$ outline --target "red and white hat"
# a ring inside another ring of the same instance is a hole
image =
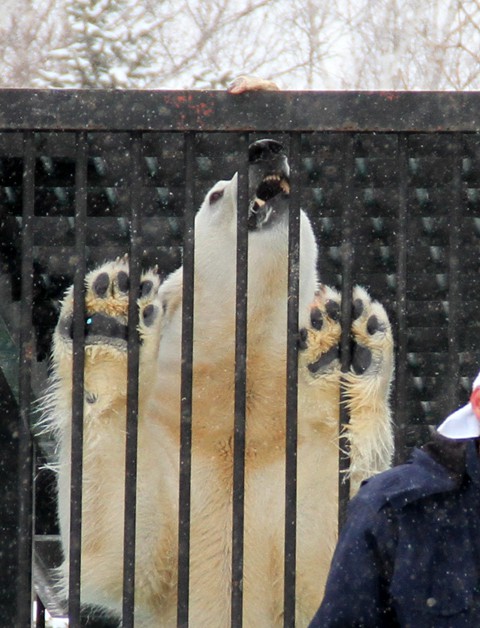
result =
[[[448,416],[444,421],[437,429],[440,434],[448,438],[455,439],[462,439],[480,437],[480,372],[473,383],[472,390],[469,403]]]

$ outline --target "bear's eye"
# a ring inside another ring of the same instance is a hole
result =
[[[217,190],[219,191],[212,192],[209,198],[210,205],[211,204],[213,204],[223,197],[224,191],[222,190]]]

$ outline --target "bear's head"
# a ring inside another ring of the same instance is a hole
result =
[[[289,165],[281,144],[275,140],[265,139],[253,143],[249,148],[248,187],[249,191],[247,229],[252,232],[272,227],[286,217],[288,209],[289,183]],[[209,230],[214,227],[225,229],[228,225],[230,233],[236,233],[238,182],[238,177],[236,173],[232,179],[227,181],[223,180],[216,183],[207,194],[197,216],[196,223],[196,230]]]
[[[249,148],[248,161],[248,198],[244,206],[246,226],[248,230],[248,296],[251,306],[264,299],[266,289],[286,303],[287,290],[288,263],[290,171],[286,155],[281,144],[275,140],[263,139],[252,144]],[[231,301],[234,307],[235,273],[237,254],[237,221],[238,177],[236,173],[231,180],[217,182],[207,194],[196,217],[195,228],[195,248],[196,300],[202,296],[206,303],[212,303],[220,297],[226,302]],[[300,211],[300,303],[303,312],[313,297],[317,284],[316,264],[317,258],[317,249],[311,225],[306,215]]]

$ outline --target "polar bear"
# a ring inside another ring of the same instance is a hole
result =
[[[361,288],[355,287],[352,329],[353,357],[351,371],[341,375],[338,354],[341,330],[339,294],[317,282],[317,245],[306,213],[300,212],[298,343],[298,389],[296,625],[306,626],[319,605],[337,533],[339,388],[341,378],[352,417],[347,431],[351,445],[351,483],[354,491],[361,479],[389,467],[393,448],[389,393],[394,364],[391,327],[383,307]],[[283,578],[285,494],[285,448],[289,167],[280,143],[267,139],[254,143],[249,150],[248,283],[245,484],[245,529],[243,587],[243,622],[246,628],[283,626]],[[235,294],[237,175],[216,184],[207,194],[195,220],[194,282],[190,593],[189,614],[191,627],[223,628],[231,623],[232,485],[235,372]],[[136,546],[135,626],[152,628],[176,626],[180,415],[181,398],[182,274],[181,267],[161,284],[154,270],[143,273],[138,300],[140,348]],[[121,617],[122,593],[127,353],[127,321],[129,294],[128,259],[117,259],[90,272],[86,278],[85,375],[81,602],[100,606]],[[52,360],[53,375],[46,403],[46,415],[58,439],[58,511],[65,557],[69,547],[73,288],[67,290],[54,336]]]

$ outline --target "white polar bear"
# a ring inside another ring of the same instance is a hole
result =
[[[248,326],[246,394],[245,527],[243,595],[244,624],[247,628],[283,626],[283,573],[284,547],[288,217],[288,164],[279,143],[264,139],[252,145],[249,152],[250,205],[248,223]],[[237,176],[216,184],[204,199],[195,224],[190,590],[189,611],[191,627],[223,628],[230,624],[231,596],[233,426],[235,379],[235,276],[237,204]],[[137,525],[136,530],[136,626],[176,627],[182,298],[182,272],[180,268],[161,285],[154,271],[145,272],[138,301],[141,339],[139,394]],[[121,616],[122,600],[126,376],[127,352],[128,262],[116,259],[91,272],[86,278],[86,327],[81,602],[98,605]],[[301,212],[300,229],[297,534],[296,625],[306,626],[320,603],[337,530],[338,460],[338,426],[340,371],[337,349],[340,337],[339,296],[334,290],[316,285],[317,248],[308,218]],[[355,288],[352,336],[355,346],[351,371],[344,375],[347,402],[350,407],[351,479],[354,490],[362,479],[389,466],[392,452],[392,432],[388,401],[393,361],[392,334],[384,309],[361,288]],[[67,291],[54,338],[53,377],[46,403],[46,414],[58,437],[59,518],[64,549],[68,558],[71,407],[73,289]]]

